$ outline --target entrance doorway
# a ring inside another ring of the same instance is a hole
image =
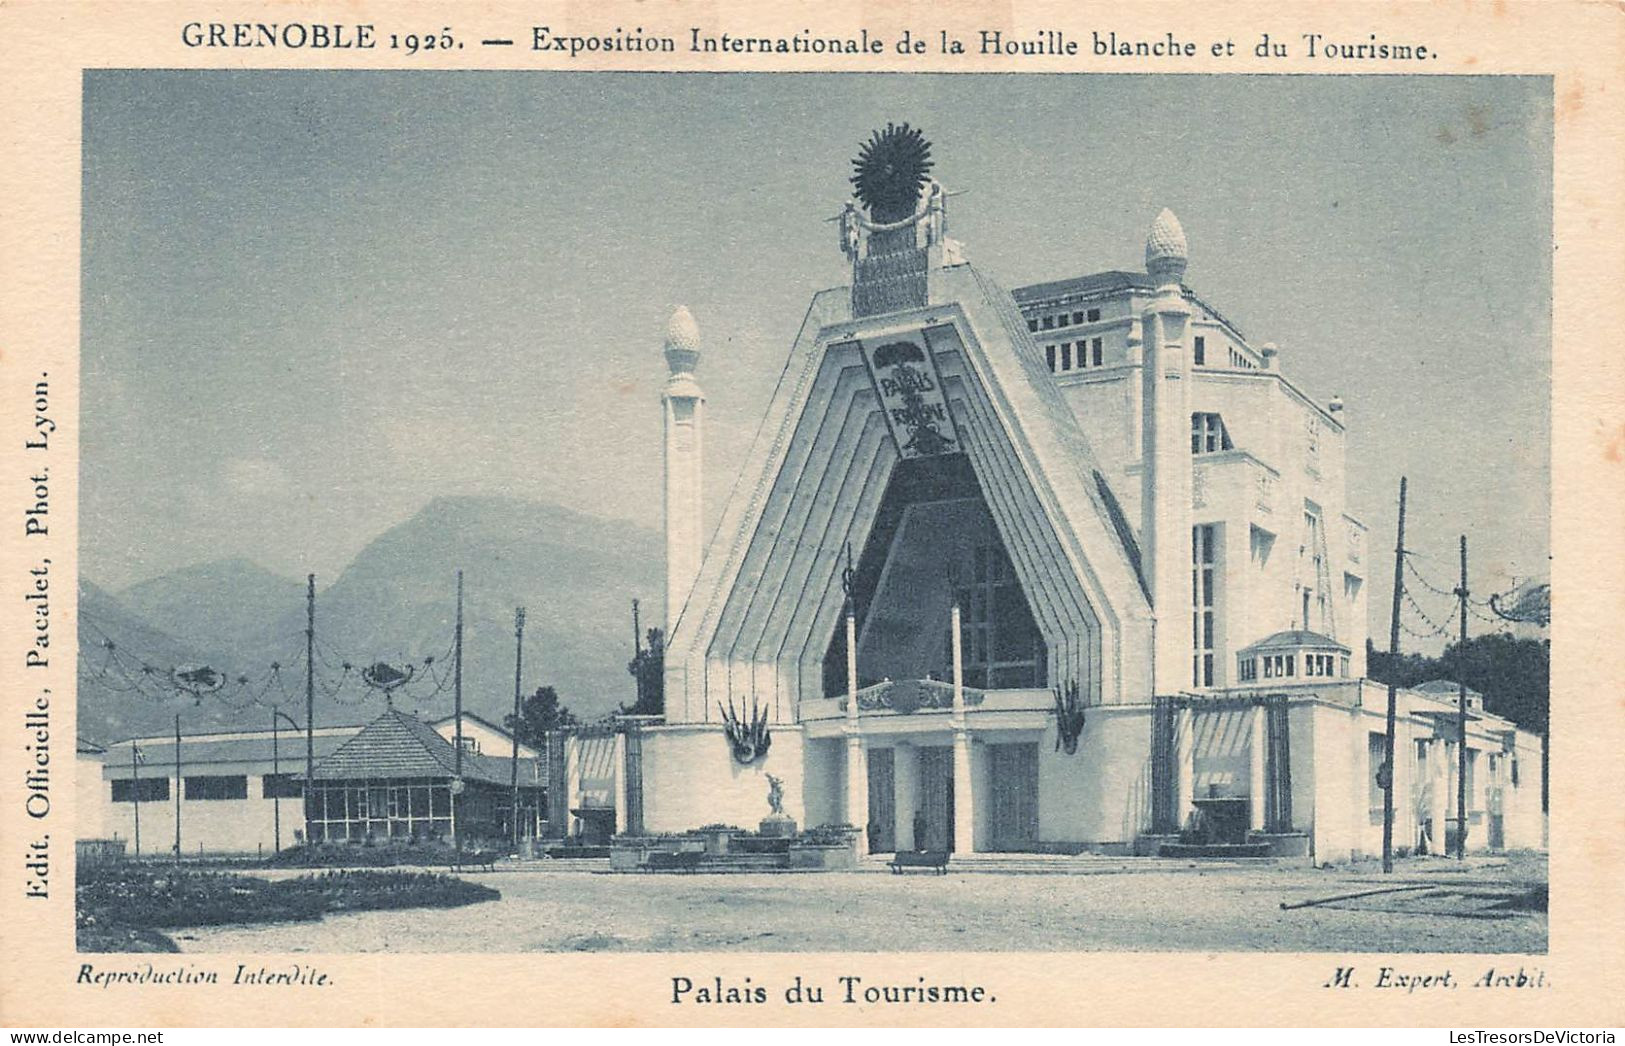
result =
[[[867,825],[869,849],[871,853],[895,852],[897,848],[895,840],[895,781],[894,748],[870,748],[867,753],[868,795]]]
[[[954,798],[952,748],[946,747],[921,747],[918,751],[919,760],[918,807],[914,819],[917,849],[933,851],[952,851],[954,834]]]
[[[989,744],[991,789],[991,849],[998,852],[1029,851],[1035,849],[1038,841],[1038,743]]]

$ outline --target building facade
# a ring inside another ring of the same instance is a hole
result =
[[[711,528],[699,521],[697,424],[680,433],[671,389],[700,404],[701,338],[686,309],[674,317],[666,344],[668,610],[664,725],[643,729],[636,761],[640,831],[679,831],[715,822],[751,825],[764,814],[768,775],[782,779],[787,808],[807,824],[848,823],[864,829],[868,849],[1127,851],[1229,810],[1258,838],[1332,858],[1380,850],[1381,816],[1372,832],[1373,731],[1382,734],[1386,692],[1365,681],[1367,530],[1345,501],[1343,404],[1315,400],[1288,379],[1274,345],[1256,346],[1183,282],[1190,251],[1177,218],[1163,210],[1148,234],[1145,273],[1107,272],[1007,291],[969,264],[946,232],[946,193],[925,179],[913,215],[883,223],[851,204],[840,221],[852,284],[815,295],[723,517]],[[1470,727],[1472,808],[1487,827],[1468,841],[1512,846],[1539,844],[1539,805],[1522,764],[1539,740],[1480,710]],[[1446,822],[1439,771],[1456,742],[1445,702],[1421,692],[1403,698],[1394,771],[1399,846],[1417,845]]]
[[[454,715],[426,723],[391,709],[370,724],[318,727],[310,736],[317,783],[308,820],[305,807],[306,733],[296,728],[184,734],[134,738],[103,748],[81,745],[81,781],[94,782],[95,791],[80,794],[79,837],[121,840],[128,854],[171,854],[178,842],[183,854],[269,854],[307,839],[324,842],[452,837],[451,795],[458,768],[454,744],[459,731]],[[457,806],[470,837],[506,838],[510,833],[513,738],[503,729],[469,712],[462,715],[464,799]],[[521,830],[525,838],[541,834],[546,823],[547,756],[520,744]]]

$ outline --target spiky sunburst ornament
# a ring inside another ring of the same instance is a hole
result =
[[[869,210],[874,221],[884,223],[899,221],[913,214],[921,191],[928,181],[933,162],[930,156],[931,147],[921,132],[906,123],[899,125],[889,123],[884,131],[875,131],[853,162],[854,174],[850,179],[857,197]]]

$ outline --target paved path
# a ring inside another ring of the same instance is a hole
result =
[[[359,913],[328,917],[320,923],[214,927],[171,932],[183,951],[324,952],[703,951],[1308,951],[1545,952],[1547,939],[1543,858],[1473,861],[1465,869],[1443,859],[1406,861],[1388,878],[1371,866],[1320,870],[1297,866],[1211,868],[1173,863],[1138,865],[1080,859],[1075,875],[957,872],[944,876],[843,873],[796,875],[619,875],[537,866],[463,875],[501,890],[502,900],[458,909]],[[1286,910],[1280,906],[1399,886],[1426,887]]]

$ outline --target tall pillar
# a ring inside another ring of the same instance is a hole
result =
[[[953,848],[956,853],[965,854],[974,852],[975,792],[971,761],[970,736],[966,720],[963,679],[962,616],[956,593],[951,610],[951,635],[953,690],[951,715],[953,728],[952,765],[954,792]]]
[[[1447,827],[1450,769],[1446,741],[1440,737],[1434,737],[1429,744],[1428,772],[1430,779],[1429,819],[1432,823],[1432,834],[1430,838],[1430,854],[1443,856],[1447,853]]]
[[[847,822],[858,829],[856,844],[860,854],[869,853],[869,841],[867,835],[868,813],[868,775],[859,717],[855,609],[848,598],[845,616],[846,648],[848,693],[845,725],[846,741],[846,802]]]
[[[1177,826],[1182,827],[1190,816],[1194,794],[1194,754],[1195,748],[1194,711],[1187,705],[1179,708],[1176,718],[1176,733],[1177,771],[1175,776],[1177,788],[1175,810]]]
[[[897,851],[906,851],[919,849],[921,840],[916,839],[914,833],[914,819],[919,810],[918,782],[919,778],[919,749],[911,743],[899,741],[894,748],[894,828]]]
[[[664,425],[664,499],[666,546],[666,582],[665,627],[668,644],[698,573],[703,551],[702,512],[702,462],[704,395],[693,373],[701,353],[698,327],[686,306],[675,309],[668,323],[664,351],[670,373],[662,398]]]
[[[1142,462],[1141,543],[1156,621],[1154,665],[1156,694],[1172,694],[1192,687],[1192,585],[1191,574],[1192,464],[1190,446],[1190,362],[1187,345],[1191,314],[1180,285],[1187,264],[1187,244],[1182,228],[1171,211],[1164,209],[1154,223],[1146,244],[1146,266],[1157,285],[1156,295],[1142,312]]]
[[[626,764],[626,735],[618,732],[613,737],[612,767],[614,816],[615,834],[625,834],[628,829],[628,808]]]
[[[971,760],[970,734],[968,729],[960,728],[955,731],[953,741],[954,823],[953,841],[955,854],[967,854],[974,852],[975,802],[974,777]]]
[[[1260,703],[1253,706],[1250,712],[1250,750],[1249,765],[1250,827],[1255,831],[1263,831],[1265,827],[1267,777],[1266,773],[1267,757],[1267,737],[1264,705]]]
[[[564,834],[567,837],[575,835],[575,816],[573,811],[581,808],[581,775],[580,771],[581,757],[581,738],[574,735],[567,735],[564,749],[565,781]]]
[[[862,737],[856,733],[848,733],[846,739],[846,821],[858,829],[857,845],[859,854],[868,853],[867,825],[869,814],[867,761]]]

